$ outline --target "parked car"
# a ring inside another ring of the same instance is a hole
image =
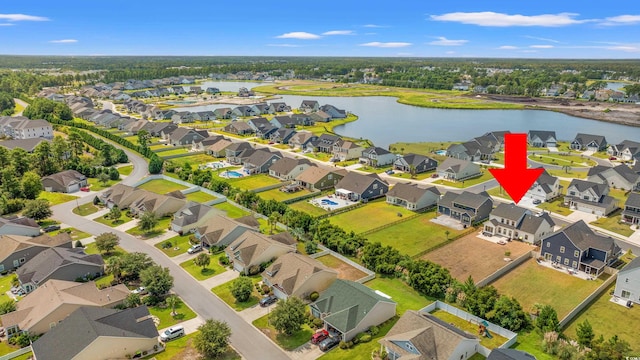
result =
[[[395,172],[393,170],[389,169],[390,170],[386,170],[385,173],[389,175],[393,175]]]
[[[340,341],[339,338],[335,337],[329,337],[319,343],[319,349],[325,352],[330,350],[334,347],[338,345]]]
[[[132,293],[140,295],[144,295],[148,293],[147,289],[145,287],[141,286],[133,290]]]
[[[163,332],[160,336],[160,341],[165,342],[178,338],[185,335],[184,327],[180,326],[173,326],[175,327],[171,327]]]
[[[533,204],[537,205],[542,203],[543,202],[539,199],[535,199],[534,201],[533,199]]]
[[[329,337],[329,334],[327,330],[323,329],[313,334],[311,338],[311,342],[314,344],[317,344]]]
[[[278,301],[278,298],[274,295],[269,295],[271,296],[267,296],[260,299],[259,303],[261,307],[266,307]]]
[[[41,229],[45,232],[50,232],[54,231],[59,230],[61,229],[60,225],[49,225]]]
[[[89,192],[90,190],[90,188],[88,187],[82,187],[81,186],[80,191],[85,192]]]
[[[203,250],[203,248],[201,244],[194,244],[196,245],[192,245],[187,251],[189,254],[193,254],[199,252]]]
[[[435,173],[431,175],[431,178],[438,178],[439,175],[436,173]]]
[[[615,157],[610,157],[609,160],[617,160],[617,158]]]

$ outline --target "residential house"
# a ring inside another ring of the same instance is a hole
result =
[[[608,195],[609,191],[609,184],[604,184],[576,179],[573,179],[567,189],[567,193],[564,200],[564,204],[568,206],[572,209],[593,214],[600,216],[606,216],[618,208],[618,200]]]
[[[13,215],[9,215],[0,217],[0,235],[10,235],[31,236],[31,237],[40,235],[40,227],[37,222],[33,219],[21,216]]]
[[[237,96],[240,97],[250,97],[255,95],[253,91],[248,89],[245,87],[241,87],[238,91]]]
[[[266,149],[258,149],[243,161],[243,168],[246,173],[251,174],[268,173],[271,166],[278,160],[282,159],[282,155],[280,153],[272,152]]]
[[[512,203],[500,203],[491,213],[489,217],[489,221],[485,222],[483,231],[485,234],[505,237],[509,240],[519,240],[533,244],[538,244],[543,237],[553,232],[555,224],[547,212],[538,214],[534,214],[528,209],[517,206]]]
[[[489,195],[485,192],[477,194],[464,191],[459,194],[449,191],[438,201],[438,213],[442,215],[448,216],[459,221],[465,227],[481,222],[489,217],[493,207],[493,201]]]
[[[325,190],[333,187],[346,175],[346,171],[342,170],[333,170],[313,165],[310,166],[297,176],[295,178],[296,183],[301,186],[310,191]]]
[[[595,152],[599,151],[603,151],[607,149],[607,144],[605,136],[601,135],[597,135],[578,133],[570,145],[571,149],[583,151],[591,151]]]
[[[180,127],[172,132],[169,137],[169,143],[174,146],[190,145],[196,142],[203,140],[209,136],[208,131],[204,130],[197,130],[186,128]]]
[[[234,270],[247,274],[257,274],[260,270],[260,264],[268,262],[277,258],[280,256],[290,252],[295,252],[296,248],[295,244],[293,245],[287,245],[257,232],[250,231],[244,233],[232,242],[226,247],[225,252],[227,256],[233,264]]]
[[[190,86],[189,89],[189,93],[196,94],[200,94],[204,92],[200,86]]]
[[[452,158],[471,161],[478,161],[490,159],[494,151],[493,148],[482,144],[474,140],[466,142],[459,144],[453,144],[448,147],[446,151],[446,155]]]
[[[296,134],[296,130],[295,129],[287,128],[280,128],[273,132],[269,135],[270,142],[282,144],[288,144],[288,143],[292,137]]]
[[[333,159],[337,159],[339,161],[345,161],[359,158],[362,154],[365,149],[364,147],[354,142],[347,140],[339,139],[341,140],[336,141],[333,147],[332,153]]]
[[[214,157],[218,158],[225,157],[226,155],[226,148],[234,143],[230,140],[223,138],[213,144],[209,145],[205,150],[206,153],[213,156]]]
[[[314,125],[315,121],[312,118],[310,114],[302,113],[295,113],[290,115],[290,116],[293,121],[295,125],[305,126],[309,126]]]
[[[280,299],[286,299],[291,296],[296,296],[302,299],[306,299],[313,292],[321,292],[328,288],[337,278],[338,274],[336,270],[329,268],[317,260],[301,254],[293,253],[287,253],[277,258],[271,265],[262,272],[263,283],[272,288],[274,295]]]
[[[198,111],[200,112],[195,112],[194,115],[195,116],[197,120],[204,121],[211,121],[216,120],[216,117],[213,111]]]
[[[80,279],[90,279],[103,274],[104,270],[104,263],[102,257],[98,254],[86,255],[82,249],[73,249],[62,247],[51,247],[42,251],[22,266],[15,271],[22,288],[26,293],[29,293],[46,282],[51,279],[73,281]]]
[[[624,300],[632,301],[637,304],[640,304],[640,257],[636,257],[618,272],[615,289],[613,295]]]
[[[301,111],[309,113],[310,112],[314,112],[319,110],[320,108],[318,101],[312,100],[303,100],[299,108]]]
[[[412,183],[398,183],[390,189],[386,195],[386,202],[393,205],[401,206],[413,211],[417,211],[434,206],[437,204],[441,194],[436,187],[431,186],[425,188]]]
[[[562,266],[593,275],[598,276],[603,272],[605,267],[610,265],[617,260],[622,250],[616,244],[613,238],[600,235],[591,230],[587,224],[581,220],[551,234],[542,240],[540,248],[540,256],[546,260],[554,262],[557,266]]]
[[[296,124],[296,121],[290,116],[287,115],[283,116],[276,116],[271,120],[271,124],[276,127],[279,128],[295,128]]]
[[[310,119],[315,123],[324,122],[330,122],[332,119],[331,115],[328,114],[323,111],[318,111],[309,114]]]
[[[390,359],[403,359],[428,360],[434,359],[451,360],[462,360],[472,358],[479,349],[479,338],[464,331],[447,322],[440,319],[433,315],[408,309],[383,338],[378,341],[384,348]]]
[[[255,108],[245,105],[241,105],[236,107],[232,110],[232,114],[239,117],[247,117],[260,115]]]
[[[74,170],[65,170],[42,178],[42,184],[45,191],[67,193],[71,193],[79,191],[81,187],[86,187],[88,183],[87,177]]]
[[[636,224],[634,225],[640,224],[640,193],[631,192],[628,197],[625,203],[623,212],[622,213],[622,221],[631,224]]]
[[[337,332],[342,341],[350,341],[358,334],[368,329],[372,326],[377,326],[396,315],[396,303],[387,296],[356,282],[338,279],[331,284],[326,290],[322,292],[317,300],[309,305],[313,316],[322,320],[325,328]]]
[[[10,150],[12,150],[16,148],[20,148],[24,150],[29,153],[32,153],[37,146],[42,142],[46,141],[50,142],[50,140],[43,138],[32,138],[30,139],[6,140],[0,141],[0,145]]]
[[[107,309],[94,307],[82,307],[73,312],[53,330],[41,337],[32,344],[34,359],[49,360],[89,359],[96,360],[123,359],[131,357],[139,357],[143,353],[152,353],[160,347],[158,340],[158,331],[146,305],[122,310]]]
[[[213,110],[214,114],[217,119],[231,119],[233,116],[233,112],[231,108],[220,108]]]
[[[195,228],[195,236],[201,243],[203,247],[208,248],[212,246],[221,247],[225,247],[237,239],[247,231],[259,231],[259,224],[252,216],[248,216],[237,219],[232,219],[220,214],[215,214],[205,221],[202,225]]]
[[[321,111],[331,116],[332,119],[342,119],[347,117],[347,113],[345,110],[339,109],[334,106],[329,104],[325,104],[319,108],[319,111]]]
[[[8,117],[10,116],[0,116],[0,134],[13,139],[23,139],[38,138],[53,139],[53,132],[52,125],[45,120],[32,120],[22,116]]]
[[[175,113],[171,117],[171,122],[175,124],[192,123],[196,120],[194,114],[188,111],[183,111]]]
[[[43,251],[51,248],[58,247],[72,249],[72,241],[71,236],[67,233],[61,233],[54,236],[50,236],[46,234],[35,237],[31,237],[19,235],[10,235],[4,234],[0,235],[0,268],[0,272],[4,272],[16,269],[28,262]]]
[[[266,103],[260,103],[252,105],[255,109],[258,114],[271,114],[275,113],[275,109],[270,105]]]
[[[272,108],[273,108],[275,112],[289,112],[291,111],[291,107],[286,104],[287,103],[281,102],[273,102],[271,103],[270,104]]]
[[[213,135],[215,136],[210,136],[203,139],[199,141],[194,142],[192,145],[192,151],[204,151],[206,152],[208,147],[214,144],[223,139],[223,137],[219,135]]]
[[[415,174],[417,174],[429,171],[435,170],[439,163],[435,160],[426,156],[421,155],[417,154],[409,153],[402,156],[396,158],[393,164],[394,170],[404,171],[402,172],[410,173],[415,170]]]
[[[308,144],[319,138],[311,132],[302,130],[304,131],[297,131],[289,140],[289,145],[296,149],[306,150]]]
[[[178,129],[178,126],[174,124],[164,122],[166,123],[157,123],[151,131],[149,131],[150,135],[154,137],[160,137],[166,140],[168,139],[171,133],[177,129]]]
[[[121,305],[130,293],[129,289],[122,283],[115,286],[99,289],[93,281],[83,283],[79,282],[59,280],[50,280],[16,303],[16,310],[0,316],[3,326],[6,330],[9,338],[23,332],[41,335],[47,332],[66,318],[77,309],[83,306],[110,308]]]
[[[555,131],[547,131],[529,130],[527,140],[528,144],[534,147],[557,147],[557,139]]]
[[[180,234],[186,233],[203,225],[207,220],[220,213],[220,211],[210,206],[199,203],[193,201],[189,201],[173,215],[173,218],[171,222],[171,229]]]
[[[389,189],[389,184],[380,178],[377,174],[373,173],[365,175],[357,172],[348,172],[335,186],[335,192],[336,196],[347,199],[351,201],[362,201],[366,202],[385,195]]]
[[[616,157],[620,160],[629,161],[634,161],[640,157],[640,143],[638,142],[627,140],[625,140],[619,144],[614,145],[610,143],[607,153],[611,156]]]
[[[224,127],[223,126],[223,131],[227,132],[228,133],[239,135],[245,135],[254,133],[254,131],[246,122],[242,121],[232,121]]]
[[[219,89],[220,88],[214,87],[206,87],[208,88],[204,91],[208,94],[211,94],[216,95],[214,94],[219,94],[221,93]]]
[[[278,179],[282,181],[289,181],[293,180],[304,171],[311,166],[311,162],[307,159],[298,159],[283,157],[278,160],[269,167],[269,175]]]
[[[535,200],[539,200],[542,202],[549,201],[561,195],[561,191],[562,187],[558,178],[550,175],[545,169],[535,181],[531,187],[526,193],[525,196],[529,197]]]
[[[104,191],[100,196],[100,200],[109,208],[116,206],[120,209],[124,209],[129,208],[133,214],[141,214],[147,211],[153,212],[160,217],[173,214],[185,205],[184,195],[177,199],[176,194],[170,193],[166,195],[162,194],[158,194],[147,190],[139,189],[119,183]]]
[[[396,159],[396,155],[387,150],[380,147],[372,146],[362,151],[359,161],[364,164],[368,166],[378,167],[382,167],[393,164]]]
[[[255,151],[252,145],[246,142],[239,142],[231,144],[225,148],[226,156],[226,161],[233,165],[238,165],[242,163],[243,158],[245,158]]]
[[[613,167],[604,166],[600,165],[590,168],[587,174],[587,180],[593,182],[607,184],[612,188],[617,189],[621,189],[627,191],[635,191],[640,190],[640,175],[624,164],[620,164],[620,165]]]
[[[332,153],[334,148],[334,145],[339,142],[341,138],[335,135],[333,135],[324,133],[320,135],[317,140],[316,140],[311,143],[312,147],[315,152]]]
[[[272,133],[278,129],[275,126],[265,118],[261,117],[258,117],[247,120],[247,124],[252,128],[256,135],[266,139]]]
[[[170,92],[171,90],[174,94],[179,95],[185,94],[186,92],[183,86],[172,86]]]
[[[436,170],[439,177],[448,180],[463,181],[470,178],[478,177],[482,175],[480,168],[480,166],[470,161],[452,158],[447,158],[439,165],[438,165]]]

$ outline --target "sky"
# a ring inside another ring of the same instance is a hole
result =
[[[29,55],[208,55],[284,56],[473,57],[524,58],[640,58],[640,2],[633,0],[611,4],[589,1],[564,0],[510,1],[505,0],[391,1],[372,0],[368,1],[333,0],[313,1],[225,1],[153,1],[142,0],[89,2],[74,0],[44,1],[21,0],[0,3],[0,54]]]

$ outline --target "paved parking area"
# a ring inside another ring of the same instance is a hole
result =
[[[442,215],[430,220],[430,221],[435,223],[441,225],[454,229],[459,230],[463,230],[464,226],[458,221],[446,215]]]

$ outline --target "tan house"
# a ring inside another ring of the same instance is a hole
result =
[[[338,272],[327,267],[318,261],[307,256],[295,253],[288,253],[281,256],[261,274],[264,283],[272,288],[275,296],[281,299],[285,299],[291,296],[296,296],[302,299],[306,299],[311,292],[323,292],[331,283],[337,279]]]
[[[304,171],[311,166],[311,162],[306,159],[296,159],[284,157],[272,164],[269,168],[269,175],[278,179],[282,181],[287,181],[295,179],[299,175]]]
[[[222,211],[207,205],[202,204],[192,201],[188,201],[183,207],[173,214],[173,218],[171,222],[171,228],[172,230],[181,234],[186,233],[201,226],[209,219],[216,215],[221,213]]]
[[[111,308],[122,303],[130,292],[126,286],[121,284],[103,289],[98,289],[93,281],[83,283],[59,280],[50,280],[20,300],[16,305],[16,310],[0,317],[9,337],[24,331],[36,334],[42,334],[47,332],[67,317],[74,311],[83,306]]]
[[[353,159],[359,159],[365,149],[363,146],[359,145],[354,142],[347,140],[341,139],[333,145],[332,153],[334,159],[338,159],[340,161],[345,161]]]
[[[167,215],[174,214],[187,203],[183,196],[171,193],[166,195],[153,193],[153,192],[121,184],[116,184],[110,189],[106,191],[102,194],[101,199],[106,206],[110,208],[116,206],[121,209],[129,208],[134,214],[150,211],[154,212],[161,217]]]
[[[295,177],[295,179],[297,184],[311,191],[328,189],[333,187],[348,173],[344,170],[331,170],[315,166],[311,166]]]
[[[446,158],[436,169],[438,176],[448,180],[462,181],[467,179],[481,176],[482,174],[480,167],[471,161],[453,158]]]
[[[195,236],[202,244],[206,248],[213,246],[223,247],[228,245],[246,232],[251,231],[258,231],[260,224],[252,216],[248,216],[237,219],[232,219],[220,214],[214,214],[201,225],[195,229]]]
[[[409,210],[416,211],[436,205],[441,195],[438,189],[434,186],[426,187],[421,187],[416,184],[408,183],[398,183],[389,190],[386,195],[386,202],[390,204],[404,207]]]
[[[58,247],[72,249],[72,239],[69,233],[61,233],[52,237],[46,234],[34,238],[25,236],[15,235],[0,235],[0,272],[7,271],[18,268],[45,250],[51,248]]]
[[[226,148],[232,144],[233,143],[231,140],[225,139],[224,138],[210,145],[205,148],[205,152],[210,155],[217,158],[221,158],[226,156]]]
[[[66,170],[42,178],[42,184],[45,190],[45,191],[67,193],[77,192],[83,187],[87,186],[87,177],[74,170]]]
[[[287,253],[296,251],[295,245],[288,245],[266,236],[260,233],[254,232],[246,232],[232,242],[225,250],[226,255],[233,263],[234,270],[244,273],[251,274],[259,273],[260,264],[273,260]]]

